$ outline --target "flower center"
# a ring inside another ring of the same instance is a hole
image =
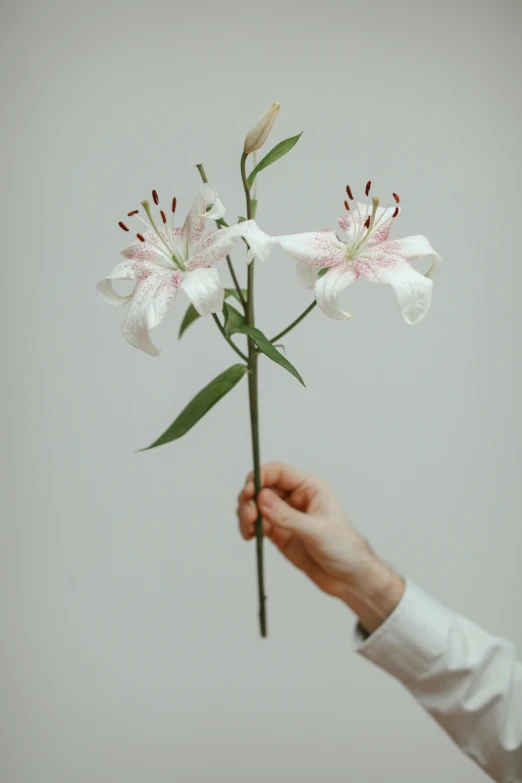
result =
[[[149,201],[145,200],[141,202],[149,221],[142,218],[139,214],[139,210],[133,210],[126,214],[130,217],[136,216],[138,220],[145,224],[158,238],[160,245],[154,242],[149,241],[140,233],[135,233],[138,240],[153,247],[158,252],[165,257],[165,259],[176,266],[180,271],[185,271],[184,260],[181,255],[179,249],[175,247],[172,238],[173,221],[177,203],[175,196],[172,201],[172,208],[171,225],[170,230],[167,226],[167,218],[165,212],[161,209],[159,210],[164,227],[163,231],[159,229],[152,215]],[[159,207],[159,199],[156,190],[152,190],[152,194],[155,205]],[[128,233],[129,229],[121,220],[119,224],[122,229]]]
[[[355,230],[350,242],[345,246],[347,258],[351,261],[357,258],[366,245],[385,225],[399,214],[400,209],[398,205],[390,216],[390,205],[379,214],[380,199],[372,196],[371,203],[371,209],[369,195],[372,181],[368,181],[365,188],[365,194],[367,198],[366,210],[361,211],[359,205],[354,199],[350,186],[346,186],[347,199],[344,203],[345,208],[353,213],[352,218]],[[400,202],[399,196],[393,192],[393,198],[396,204]]]

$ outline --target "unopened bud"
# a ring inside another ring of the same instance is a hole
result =
[[[260,119],[248,132],[244,144],[244,153],[249,154],[261,148],[267,139],[270,132],[275,121],[280,107],[280,103],[273,103]]]

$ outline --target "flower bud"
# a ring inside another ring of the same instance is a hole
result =
[[[262,147],[268,137],[277,116],[280,107],[280,103],[273,103],[260,119],[249,131],[245,139],[244,146],[244,153],[249,154]]]

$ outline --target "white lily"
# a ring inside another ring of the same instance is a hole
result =
[[[105,301],[114,305],[131,305],[122,326],[123,335],[130,344],[153,356],[159,355],[159,351],[150,339],[149,330],[158,325],[167,314],[179,289],[183,289],[200,315],[220,312],[223,307],[224,289],[214,265],[227,255],[240,237],[245,237],[255,255],[262,259],[270,253],[271,239],[251,220],[204,234],[206,219],[218,220],[223,217],[225,210],[214,188],[208,184],[203,184],[181,228],[173,227],[176,199],[172,203],[172,214],[169,226],[164,210],[160,210],[162,224],[158,227],[152,215],[149,202],[141,202],[149,220],[142,219],[138,209],[128,213],[128,217],[135,216],[147,226],[147,230],[136,234],[138,240],[121,251],[125,260],[116,265],[97,285],[98,292]],[[135,280],[134,290],[130,295],[121,296],[114,290],[113,280]],[[153,191],[154,203],[159,204],[157,194]],[[119,222],[124,231],[130,231],[124,223]]]
[[[292,235],[273,237],[273,242],[279,243],[289,255],[298,261],[297,270],[298,277],[305,286],[314,289],[317,303],[325,314],[336,319],[351,318],[352,314],[341,309],[339,302],[341,292],[361,275],[373,283],[389,283],[396,292],[400,312],[407,324],[415,324],[422,320],[430,308],[433,285],[431,277],[441,259],[424,236],[415,236],[394,240],[388,240],[391,224],[400,212],[398,195],[392,194],[396,203],[385,209],[380,207],[378,198],[369,199],[370,181],[366,187],[367,204],[354,201],[350,187],[346,188],[348,198],[345,202],[347,213],[338,219],[339,226],[347,234],[348,242],[342,242],[331,229]],[[421,274],[412,267],[410,261],[428,259],[432,264],[426,274]]]

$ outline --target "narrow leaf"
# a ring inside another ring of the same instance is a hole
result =
[[[180,339],[188,327],[196,320],[201,317],[192,304],[190,305],[186,312],[179,329],[178,339]],[[240,301],[239,294],[235,288],[225,288],[225,298],[233,297]],[[246,289],[241,289],[246,300],[247,293]]]
[[[291,137],[279,143],[257,164],[250,174],[247,179],[248,186],[251,187],[258,173],[262,170],[278,160],[290,151],[295,145],[301,136],[303,132],[293,137]]]
[[[178,339],[180,339],[188,327],[196,320],[200,317],[199,313],[196,310],[192,304],[191,304],[187,310],[184,317],[179,330]]]
[[[154,442],[149,446],[139,451],[145,451],[180,438],[187,432],[225,395],[239,382],[248,369],[246,365],[237,364],[232,366],[218,376],[196,395],[180,414],[169,428]]]
[[[257,213],[258,199],[252,199],[251,202],[251,207],[252,219],[255,219]]]
[[[237,289],[233,288],[229,288],[225,289],[225,298],[233,297],[237,299],[235,300],[241,301],[238,293]],[[247,299],[247,290],[245,289],[241,289],[245,300]]]
[[[230,336],[242,328],[245,324],[245,317],[235,308],[231,305],[225,302],[223,310],[224,314],[224,326],[225,332]]]
[[[272,360],[287,370],[298,379],[301,384],[305,387],[305,383],[297,370],[277,349],[261,331],[255,327],[245,325],[236,330],[246,334],[251,338],[259,349]]]

